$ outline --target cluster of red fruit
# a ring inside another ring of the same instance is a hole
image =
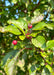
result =
[[[17,43],[17,40],[13,40],[12,43],[14,45],[18,44]],[[29,38],[27,35],[31,34],[29,33],[26,34],[26,38],[29,39],[33,38],[30,36]],[[32,24],[29,24],[28,27],[30,30],[32,28]]]
[[[27,36],[31,34],[29,33],[27,33],[26,36],[27,39],[31,39],[33,37],[29,36],[31,37]],[[32,24],[29,24],[28,26],[28,30],[30,30],[32,28]]]

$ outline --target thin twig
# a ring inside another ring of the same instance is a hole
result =
[[[29,3],[31,3],[31,0],[29,0]]]
[[[39,0],[38,4],[32,9],[31,13],[33,13],[35,10],[39,5],[41,0]]]

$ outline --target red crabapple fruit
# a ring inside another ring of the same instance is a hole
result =
[[[18,41],[14,40],[11,42],[15,45],[18,43],[16,42]]]

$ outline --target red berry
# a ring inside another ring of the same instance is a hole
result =
[[[30,33],[25,34],[28,35],[30,35]]]
[[[30,30],[32,28],[32,24],[29,24],[28,27]]]
[[[30,33],[27,33],[26,36],[27,39],[29,39],[31,38],[27,35],[30,35]]]
[[[17,44],[17,41],[15,40],[14,39],[12,43],[15,45]]]
[[[29,39],[31,38],[27,36],[26,38]]]

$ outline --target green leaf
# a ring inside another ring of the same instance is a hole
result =
[[[0,75],[5,75],[5,72],[4,74],[3,70],[0,69]]]
[[[22,35],[18,37],[21,39],[19,40],[24,40],[26,38],[24,37],[26,36]]]
[[[54,49],[54,40],[49,40],[49,42],[48,40],[46,44],[47,48]]]
[[[32,42],[34,46],[44,49],[46,45],[45,46],[46,41],[44,37],[39,35],[40,36],[35,37],[37,38],[32,38]]]
[[[21,33],[17,28],[17,27],[10,25],[8,26],[7,26],[3,29],[7,32],[10,32],[16,35],[20,35]]]
[[[54,69],[51,74],[52,75],[54,75]]]
[[[20,29],[23,33],[25,36],[25,33],[23,29],[27,30],[28,26],[27,22],[24,20],[20,18],[21,19],[15,20],[8,20],[8,23],[11,24],[11,23]]]
[[[16,4],[17,2],[17,0],[12,0],[12,3]]]
[[[42,22],[40,22],[34,26],[33,29],[34,30],[42,30],[46,25],[46,23]]]
[[[24,3],[27,3],[27,0],[21,0],[23,4]]]
[[[48,68],[44,67],[44,69],[42,71],[41,75],[50,75],[50,70],[49,72]]]
[[[51,22],[51,24],[43,22],[40,22],[36,24],[33,28],[33,30],[43,30],[45,26],[46,27],[49,29],[53,30],[54,28],[54,26]]]
[[[46,69],[47,67],[51,74],[52,72],[53,71],[51,66],[50,65],[46,65]]]
[[[54,21],[54,14],[50,14],[50,20]]]
[[[39,32],[34,32],[30,34],[30,36],[35,37],[37,36],[37,34],[41,33]]]
[[[17,63],[17,66],[20,67],[21,70],[24,71],[25,71],[24,66],[25,66],[25,62],[23,58],[21,61],[20,59]]]
[[[49,29],[53,30],[54,28],[54,24],[50,23],[52,24],[48,24],[45,26]]]
[[[19,50],[14,50],[10,52],[6,54],[6,55],[2,60],[2,67],[4,67],[5,63],[6,63],[8,58],[11,59],[15,56],[18,51]]]
[[[22,56],[22,57],[25,61],[27,58],[27,53],[25,51]]]
[[[36,69],[35,65],[29,65],[30,69],[29,67],[29,75],[36,75]]]
[[[54,9],[54,0],[50,0],[51,7]]]
[[[6,73],[6,75],[16,75],[16,64],[17,58],[19,54],[17,53],[15,57],[12,59],[8,59],[4,67],[4,69]]]
[[[1,72],[0,75],[3,75]]]
[[[16,62],[17,62],[17,58],[19,55],[20,54],[20,51],[15,54],[14,52],[15,56],[13,57],[13,55],[9,55],[12,54],[12,52],[7,54],[6,56],[5,59],[7,59],[5,65],[4,65],[4,69],[6,73],[6,75],[16,75]],[[11,59],[10,58],[12,56],[13,58]],[[10,57],[8,58],[8,56]],[[8,59],[7,58],[8,58]],[[4,61],[5,61],[5,60]]]

